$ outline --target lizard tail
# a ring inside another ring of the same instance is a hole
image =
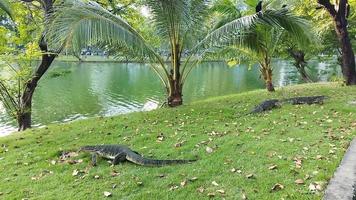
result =
[[[160,166],[176,164],[183,164],[190,163],[198,160],[194,159],[190,160],[161,160],[149,159],[142,157],[142,156],[132,152],[127,154],[126,157],[127,160],[139,165],[146,166],[153,166],[151,167]]]

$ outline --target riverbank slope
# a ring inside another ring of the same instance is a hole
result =
[[[210,196],[219,198],[234,199],[244,198],[253,199],[321,199],[324,187],[332,176],[352,138],[356,135],[356,87],[342,87],[333,83],[300,85],[282,88],[272,94],[261,90],[210,99],[198,102],[175,109],[164,108],[149,112],[134,113],[115,117],[84,120],[62,125],[52,125],[46,128],[29,130],[23,133],[17,133],[0,139],[0,199],[19,199],[23,198],[38,199],[105,199],[104,192],[110,192],[113,199],[206,199]],[[82,154],[60,159],[61,152],[74,151],[82,145],[103,144],[126,144],[147,157],[166,159],[189,159],[199,157],[197,162],[185,165],[168,166],[157,168],[137,166],[130,163],[125,163],[112,167],[104,160],[100,159],[97,167],[89,167],[90,155]],[[305,105],[299,106],[285,105],[281,108],[261,115],[246,115],[255,105],[266,99],[275,98],[284,98],[308,95],[326,95],[330,97],[323,105]]]

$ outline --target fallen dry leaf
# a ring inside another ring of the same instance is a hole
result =
[[[295,180],[295,183],[300,185],[303,184],[304,184],[304,180],[302,179],[299,179]]]
[[[197,188],[197,190],[199,193],[203,193],[205,189],[203,188],[205,187],[201,187]]]
[[[76,168],[74,171],[73,169],[72,176],[76,176],[80,173],[79,172]]]
[[[172,185],[169,190],[172,191],[178,189],[180,187],[177,185]]]
[[[225,194],[225,191],[222,189],[215,191],[219,193],[221,194]]]
[[[117,176],[121,174],[115,171],[112,171],[111,174],[112,177],[116,177]]]
[[[213,152],[213,149],[210,147],[206,147],[206,152],[210,154],[211,153]]]
[[[219,184],[215,181],[214,182],[213,180],[212,185],[216,186],[219,186]]]
[[[272,165],[267,169],[272,170],[273,170],[277,169],[277,165]]]
[[[302,167],[302,159],[300,158],[294,158],[295,166],[297,169],[303,168]]]
[[[284,189],[284,186],[282,184],[278,183],[274,185],[271,189],[271,191],[278,191]]]
[[[207,196],[210,197],[215,197],[215,193],[208,193]]]
[[[160,142],[164,141],[165,137],[164,137],[163,133],[160,133],[157,137],[157,141]]]
[[[254,178],[254,174],[247,174],[246,177],[247,178],[249,179]]]
[[[112,193],[105,191],[104,192],[104,196],[107,197],[111,197],[112,195]]]
[[[197,180],[199,178],[197,177],[193,177],[189,179],[191,182],[192,180],[192,182]]]
[[[187,185],[187,180],[185,180],[181,182],[180,185],[183,187]]]

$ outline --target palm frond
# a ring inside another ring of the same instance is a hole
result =
[[[12,13],[10,6],[10,3],[6,0],[0,0],[0,9],[4,11],[12,18],[13,18]]]
[[[300,43],[308,43],[312,40],[313,36],[311,32],[311,28],[309,22],[301,17],[295,15],[286,9],[280,9],[278,10],[267,10],[262,14],[259,17],[259,23],[269,25],[274,28],[280,28],[287,32],[293,37],[297,38]]]
[[[138,33],[123,19],[110,13],[98,4],[94,2],[85,3],[81,1],[68,2],[68,1],[57,7],[49,22],[50,25],[46,35],[50,48],[57,50],[63,47],[79,50],[85,47],[95,45],[105,44],[111,47],[120,46],[125,46],[131,53],[143,58],[149,58],[157,60],[157,56],[153,49],[146,42],[142,36]]]
[[[259,13],[242,17],[234,20],[211,32],[198,46],[214,46],[229,45],[242,46],[250,48],[256,50],[261,47],[261,43],[257,42],[259,37],[254,38],[253,34],[258,34],[258,30],[257,30],[259,26],[267,26],[267,29],[277,29],[283,31],[285,31],[290,34],[290,36],[297,38],[300,43],[307,43],[311,41],[312,35],[310,32],[309,25],[307,21],[290,13],[285,9],[279,10],[267,10],[262,13]]]

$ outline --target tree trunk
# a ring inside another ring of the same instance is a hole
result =
[[[45,40],[45,36],[46,30],[44,30],[40,39],[39,43],[39,47],[42,53],[42,58],[41,62],[39,66],[32,76],[32,77],[26,84],[20,100],[20,110],[18,114],[18,119],[19,131],[23,131],[31,127],[32,102],[32,98],[36,88],[39,81],[46,72],[54,60],[58,53],[50,53],[48,50],[48,46]],[[42,9],[44,10],[44,19],[47,20],[50,15],[52,11],[53,5],[54,0],[43,0],[40,1]],[[24,2],[31,2],[34,0],[21,0]]]
[[[272,69],[268,69],[267,72],[267,79],[265,80],[266,84],[267,91],[272,92],[276,91],[275,90],[272,80]]]
[[[169,76],[169,85],[170,89],[169,94],[167,101],[168,102],[168,106],[172,107],[176,107],[182,105],[183,103],[183,97],[182,93],[183,85],[181,82],[180,65],[181,52],[178,43],[174,44],[172,50],[171,56],[172,54],[172,69]]]
[[[307,73],[305,69],[307,66],[307,62],[305,60],[305,55],[303,51],[297,50],[293,50],[292,48],[288,48],[290,49],[287,49],[288,53],[292,56],[295,61],[294,66],[296,67],[302,78],[305,82],[313,82],[312,80]]]
[[[169,96],[167,100],[168,102],[168,106],[172,107],[176,107],[182,105],[183,103],[182,86],[179,82],[175,80],[171,80],[171,83],[169,83],[173,86],[171,90],[171,94]]]
[[[355,57],[350,40],[348,30],[347,28],[348,24],[347,17],[350,15],[349,10],[349,5],[347,0],[339,0],[336,6],[330,3],[330,0],[317,0],[317,2],[325,8],[329,13],[332,16],[335,26],[336,33],[340,44],[342,57],[342,66],[341,64],[342,72],[347,86],[348,85],[356,85],[356,70]],[[335,8],[337,5],[337,9]]]
[[[266,87],[267,91],[272,92],[276,91],[273,85],[273,78],[272,80],[273,73],[272,69],[270,65],[270,60],[266,55],[264,62],[262,63],[260,63],[260,70],[265,82]]]
[[[342,49],[342,72],[347,85],[356,85],[356,71],[355,58],[354,54],[350,40],[346,26],[344,27],[337,24],[341,24],[341,22],[335,22],[337,23],[336,28],[337,26],[337,33]]]
[[[31,127],[32,102],[33,93],[34,93],[37,86],[38,82],[48,69],[54,60],[56,56],[55,54],[49,54],[48,51],[47,43],[45,41],[44,36],[42,36],[39,46],[43,54],[42,55],[42,59],[40,64],[36,71],[30,80],[26,83],[25,88],[22,94],[21,99],[20,107],[20,111],[18,114],[18,119],[19,131],[23,131]]]

